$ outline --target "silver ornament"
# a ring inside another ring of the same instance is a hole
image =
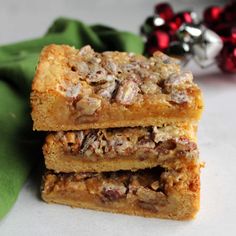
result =
[[[200,37],[199,38],[197,43],[193,44],[192,48],[194,61],[195,60],[201,67],[206,67],[212,65],[215,61],[215,57],[218,55],[221,50],[223,46],[223,44],[222,40],[216,33],[211,30],[204,28],[202,33]]]
[[[188,24],[184,23],[184,25],[183,23],[179,29],[178,28],[177,35],[178,39],[183,42],[192,44],[195,43],[202,34],[203,31],[202,30],[199,26],[199,25],[192,24]]]
[[[157,26],[155,27],[161,26],[165,24],[165,20],[157,14],[155,14],[154,17],[153,22],[154,26]]]
[[[193,21],[193,24],[199,24],[200,22],[200,21],[196,12],[192,11],[190,11],[190,14]]]
[[[192,56],[191,53],[190,55],[191,49],[188,43],[177,41],[173,41],[175,42],[171,42],[169,47],[168,54],[169,54],[180,59],[181,59],[181,65],[184,66],[189,62]]]

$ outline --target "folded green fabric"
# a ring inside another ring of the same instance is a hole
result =
[[[51,43],[62,44],[68,44],[79,48],[89,43],[96,51],[113,50],[133,52],[142,54],[144,47],[142,39],[138,36],[128,32],[122,32],[106,26],[100,25],[88,26],[80,21],[62,18],[58,18],[52,25],[43,37],[31,40],[0,47],[0,219],[8,212],[16,200],[20,190],[34,164],[41,154],[42,138],[37,132],[32,132],[32,122],[30,118],[30,114],[29,97],[31,85],[38,59],[39,54],[43,46]]]

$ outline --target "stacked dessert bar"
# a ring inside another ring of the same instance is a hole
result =
[[[65,45],[50,45],[43,49],[32,86],[31,101],[34,130],[49,131],[43,149],[47,171],[43,177],[42,190],[42,197],[45,201],[98,210],[144,216],[177,219],[192,219],[199,209],[200,183],[199,173],[200,169],[199,155],[196,139],[197,124],[203,108],[201,91],[194,82],[191,72],[182,72],[176,60],[158,52],[149,58],[131,53],[119,52],[109,52],[97,53],[88,45],[79,50]]]

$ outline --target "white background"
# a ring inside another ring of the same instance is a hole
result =
[[[172,235],[190,236],[199,235],[236,235],[236,102],[236,75],[223,74],[215,67],[203,70],[193,63],[186,67],[194,72],[195,80],[203,90],[205,102],[205,110],[199,126],[199,145],[201,152],[201,159],[206,162],[206,166],[202,171],[201,179],[202,183],[201,210],[194,221],[182,222],[146,218],[112,214],[72,208],[58,205],[49,205],[41,201],[39,197],[39,184],[40,174],[35,174],[30,178],[21,192],[15,205],[10,212],[0,223],[0,236],[23,235],[131,235],[163,235],[167,236]],[[65,16],[80,19],[88,23],[103,23],[120,29],[138,32],[138,28],[145,18],[152,13],[155,1],[142,0],[132,1],[118,0],[80,1],[72,0],[48,1],[44,0],[32,1],[21,0],[7,1],[0,0],[0,43],[4,44],[30,38],[41,36],[56,17]],[[174,10],[193,9],[199,13],[214,1],[185,1],[173,1]]]

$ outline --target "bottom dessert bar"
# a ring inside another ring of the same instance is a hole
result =
[[[170,169],[166,167],[157,167],[150,169],[139,170],[135,172],[127,171],[108,172],[96,173],[89,172],[85,173],[56,173],[48,171],[43,178],[42,193],[42,198],[49,203],[56,203],[68,205],[74,207],[86,208],[90,209],[148,217],[154,217],[181,220],[193,219],[199,208],[200,186],[200,179],[199,174],[201,166],[197,165],[181,167],[181,169]]]

